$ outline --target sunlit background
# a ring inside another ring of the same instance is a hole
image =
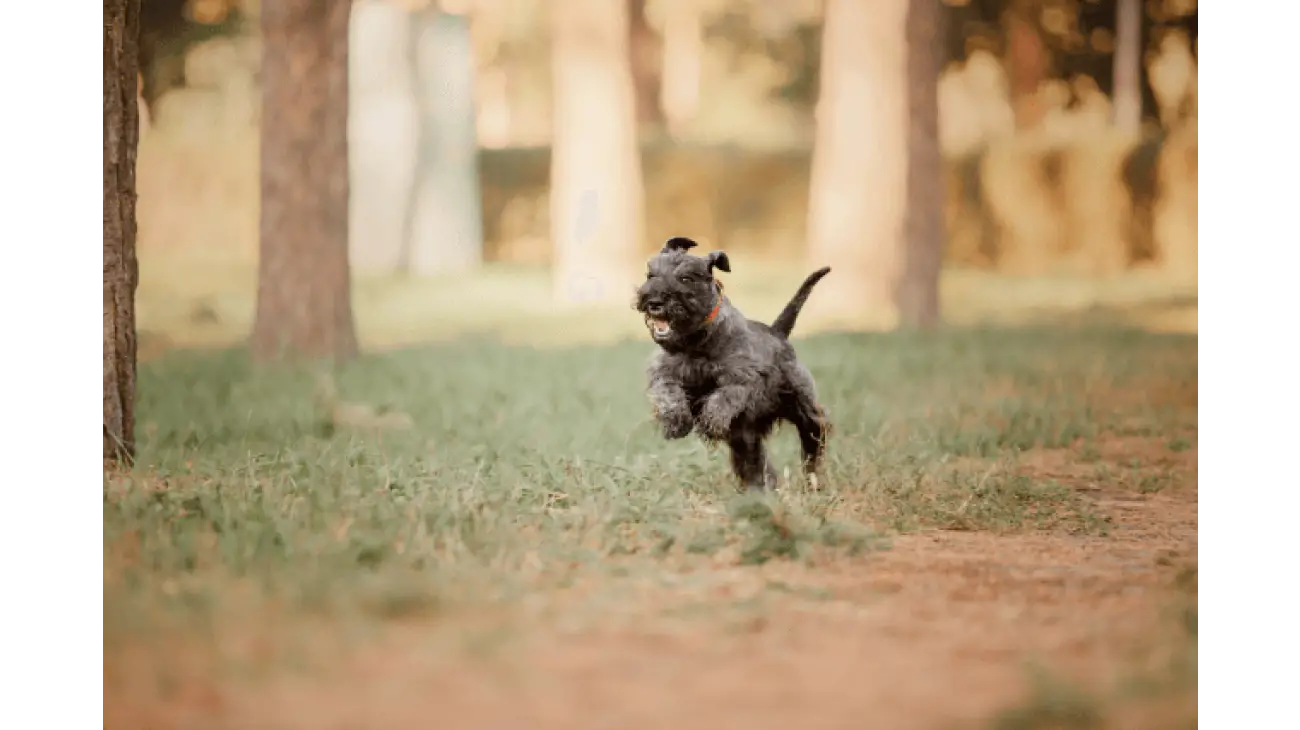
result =
[[[1197,245],[1196,8],[1194,0],[1133,0],[1139,12],[1128,53],[1120,45],[1117,3],[1081,0],[969,1],[944,5],[943,69],[938,83],[939,133],[944,169],[943,215],[947,234],[942,288],[946,323],[1100,317],[1154,329],[1195,330]],[[560,293],[544,268],[553,261],[549,148],[554,135],[552,23],[541,0],[460,0],[443,4],[450,17],[426,2],[358,0],[353,7],[349,53],[350,259],[358,293],[354,302],[362,344],[391,345],[474,330],[524,337],[630,335],[641,325],[623,309],[614,309],[575,332],[552,313],[558,300],[583,298],[581,280]],[[729,252],[736,263],[731,292],[762,316],[772,316],[806,268],[810,176],[820,67],[823,5],[813,0],[646,0],[629,3],[629,38],[623,47],[634,93],[644,210],[636,239],[646,254],[671,235],[686,235]],[[143,21],[139,177],[140,326],[145,355],[160,343],[207,344],[235,341],[252,327],[258,247],[259,24],[257,0],[145,0]],[[590,114],[602,114],[610,102],[591,98]],[[423,179],[441,193],[415,193]],[[840,267],[834,277],[848,279],[857,272]],[[641,257],[627,263],[638,274]]]

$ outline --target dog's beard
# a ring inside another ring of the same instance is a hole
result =
[[[664,308],[656,314],[650,314],[645,305],[645,299],[638,295],[635,308],[643,315],[645,325],[653,341],[662,345],[688,337],[699,329],[707,318],[713,303],[686,298],[668,297],[664,303]]]
[[[698,328],[698,321],[702,318],[679,302],[672,302],[664,310],[655,315],[643,311],[645,324],[653,340],[658,343],[664,344],[688,335]]]
[[[677,316],[682,313],[672,312],[655,317],[647,313],[644,316],[645,323],[652,340],[660,346],[674,349],[690,342],[694,336],[702,330],[704,318],[708,315],[700,315],[696,316],[692,313],[685,316]]]

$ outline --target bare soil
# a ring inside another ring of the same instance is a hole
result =
[[[1087,495],[1111,521],[1109,535],[1085,536],[1044,533],[1013,535],[936,531],[895,537],[888,550],[805,563],[775,562],[757,568],[720,565],[625,587],[620,600],[581,582],[516,613],[512,631],[492,633],[499,617],[483,614],[391,623],[330,654],[326,665],[233,676],[217,671],[215,657],[175,641],[109,649],[105,652],[105,728],[217,727],[242,729],[594,728],[851,728],[1046,727],[1058,725],[995,723],[999,711],[1032,702],[1031,663],[1098,697],[1152,669],[1176,642],[1170,608],[1196,596],[1185,584],[1197,561],[1196,448],[1172,453],[1161,439],[1114,438],[1099,446],[1105,461],[1137,460],[1170,480],[1162,490],[1146,494],[1128,484],[1096,483],[1096,470],[1069,451],[1047,451],[1025,456],[1025,469],[1067,482]],[[1196,727],[1195,681],[1178,692],[1122,702],[1098,700],[1102,716],[1091,727]],[[272,631],[253,630],[248,645],[227,650],[250,656],[272,651]]]

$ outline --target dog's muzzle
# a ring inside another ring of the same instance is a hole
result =
[[[661,301],[655,300],[647,303],[644,316],[644,320],[647,328],[654,339],[659,340],[670,336],[672,332],[672,327],[667,317],[667,313]]]
[[[671,324],[665,319],[653,315],[647,312],[644,316],[644,320],[648,330],[654,339],[659,340],[667,337],[672,334]]]

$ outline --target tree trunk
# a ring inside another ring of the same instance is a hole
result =
[[[645,0],[627,0],[628,15],[630,64],[635,92],[636,120],[640,126],[655,127],[662,123],[663,117],[660,105],[661,73],[661,46],[659,37],[649,24],[645,14]]]
[[[257,308],[252,339],[253,355],[261,360],[290,356],[350,358],[357,350],[350,296],[348,249],[349,182],[347,133],[349,0],[277,0],[260,8],[263,33],[260,256]]]
[[[907,196],[903,248],[903,268],[896,295],[900,324],[912,328],[929,328],[938,324],[940,315],[939,282],[945,239],[945,182],[939,132],[938,84],[944,61],[944,11],[939,0],[911,0],[908,4],[906,26],[907,46],[907,86],[909,118],[907,142]]]
[[[1005,14],[1006,38],[1006,63],[1011,101],[1016,129],[1021,130],[1031,129],[1038,125],[1045,115],[1045,110],[1039,99],[1039,88],[1047,72],[1047,55],[1037,21],[1030,11],[1038,5],[1021,1],[1013,3]]]
[[[703,42],[700,11],[693,0],[666,0],[664,28],[663,36],[661,106],[670,133],[675,136],[681,135],[698,110],[700,83],[702,71]]]
[[[460,273],[478,268],[482,262],[483,226],[480,195],[474,101],[474,58],[468,18],[429,7],[416,10],[411,25],[411,55],[414,95],[420,112],[415,159],[415,173],[405,218],[403,268],[417,275]]]
[[[95,265],[99,267],[99,279],[95,283],[95,442],[100,454],[104,454],[104,372],[104,141],[108,137],[104,133],[104,6],[100,5],[94,22],[100,29],[95,35]]]
[[[351,15],[348,55],[349,73],[348,101],[349,207],[349,263],[353,272],[390,275],[406,266],[408,232],[405,223],[415,176],[419,113],[414,80],[413,13],[394,2],[355,2]]]
[[[626,302],[641,271],[638,260],[643,234],[643,188],[628,49],[627,3],[604,0],[552,0],[554,115],[551,179],[551,222],[554,250],[553,285],[556,298],[563,302]]]
[[[808,237],[813,266],[832,265],[835,269],[808,304],[811,311],[880,328],[933,325],[938,319],[938,273],[943,234],[942,207],[943,196],[937,130],[937,78],[939,66],[938,0],[827,0],[821,78],[809,205]]]
[[[136,252],[136,163],[140,122],[137,101],[139,63],[140,0],[104,0],[104,29],[103,244],[103,383],[104,387],[103,458],[129,464],[134,458],[134,402],[136,379],[136,334],[134,298],[138,280]]]
[[[1143,10],[1141,0],[1119,0],[1117,7],[1116,28],[1116,42],[1113,61],[1113,103],[1112,107],[1114,122],[1119,129],[1135,135],[1139,133],[1142,119],[1141,58],[1141,31]]]

